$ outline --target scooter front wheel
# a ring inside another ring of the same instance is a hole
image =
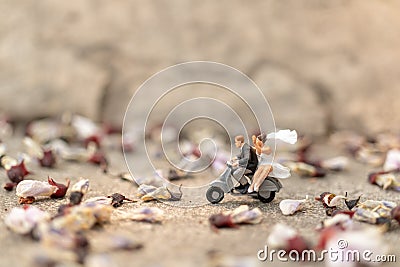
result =
[[[224,197],[224,192],[220,187],[212,186],[207,190],[206,194],[207,200],[211,203],[215,204],[221,202]]]

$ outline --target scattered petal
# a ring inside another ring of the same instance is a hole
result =
[[[139,221],[151,223],[159,223],[163,220],[164,216],[164,212],[160,209],[155,207],[142,207],[126,212],[120,212],[120,215],[121,213],[123,219],[129,219],[135,221]]]
[[[321,196],[314,198],[317,200],[322,202],[325,208],[326,207],[335,207],[341,203],[342,201],[342,200],[346,199],[346,196],[337,195],[329,192],[325,192],[320,195]]]
[[[106,198],[111,198],[111,205],[115,208],[120,207],[125,199],[127,201],[133,201],[127,198],[123,195],[118,193],[115,193],[111,195]]]
[[[48,184],[50,183],[40,181],[32,180],[24,180],[19,183],[18,184],[16,188],[16,195],[23,198],[28,197],[49,196],[50,196],[58,190],[59,189],[55,186]]]
[[[238,224],[259,224],[262,220],[262,211],[258,208],[254,208],[251,211],[247,205],[242,205],[234,210],[217,214],[210,216],[209,221],[212,227],[219,228],[232,228],[237,227]]]
[[[82,179],[72,186],[71,191],[72,191],[69,199],[71,205],[79,205],[81,202],[83,197],[86,193],[88,191],[89,185],[89,181],[88,179],[84,179],[80,178]]]
[[[83,230],[87,230],[93,227],[97,223],[101,224],[109,221],[110,219],[113,208],[109,205],[104,205],[97,203],[91,202],[71,207],[65,215],[54,218],[51,224],[54,229],[62,230],[66,230],[74,232],[78,232]]]
[[[27,175],[30,173],[26,168],[24,164],[24,161],[21,161],[19,164],[12,166],[7,170],[7,174],[9,178],[12,182],[18,183],[22,181],[26,175]]]
[[[336,171],[340,171],[346,169],[346,168],[348,165],[348,158],[343,156],[338,156],[340,157],[335,157],[333,158],[321,161],[320,165],[324,168],[329,170]]]
[[[302,210],[305,206],[305,204],[308,199],[308,198],[300,200],[286,199],[281,201],[279,205],[281,212],[282,210],[283,215],[292,215],[298,211]]]
[[[400,206],[397,206],[391,210],[391,217],[397,221],[399,224],[400,222]]]
[[[279,223],[274,225],[270,234],[267,239],[267,243],[271,248],[278,249],[282,249],[288,252],[293,250],[298,252],[302,252],[304,250],[309,248],[304,238],[298,235],[297,231],[290,227],[284,224]]]
[[[326,173],[322,168],[309,164],[302,162],[293,162],[290,161],[285,163],[285,165],[291,169],[294,172],[300,175],[300,176],[317,177],[323,177],[327,174]]]
[[[384,190],[391,189],[395,190],[396,191],[400,191],[400,182],[397,181],[396,176],[394,172],[375,172],[368,175],[368,181],[372,184],[376,185],[384,189]]]
[[[396,203],[391,202],[387,201],[380,201],[368,200],[359,204],[356,208],[355,213],[353,218],[358,221],[365,222],[372,224],[389,224],[392,217],[391,212],[396,206]]]
[[[162,200],[168,200],[172,197],[170,193],[166,187],[160,187],[153,191],[141,197],[141,198],[143,201]]]
[[[74,192],[80,192],[84,194],[86,194],[88,190],[89,186],[89,180],[87,179],[80,178],[80,180],[71,187],[71,191]]]
[[[383,169],[385,171],[391,171],[400,169],[400,149],[392,149],[387,152],[385,163],[384,162]]]
[[[351,210],[359,203],[361,196],[361,194],[357,199],[351,200],[349,200],[345,199],[345,203],[349,210]],[[346,193],[346,198],[347,196],[347,191]]]
[[[232,221],[236,224],[257,224],[261,222],[262,220],[262,213],[260,209],[259,208],[255,208],[251,210],[250,211],[249,206],[245,205],[242,205],[237,208],[231,212],[227,213],[232,217]]]
[[[234,228],[238,227],[233,221],[231,216],[220,213],[221,214],[215,214],[210,216],[209,221],[211,226],[217,228]]]
[[[0,162],[2,167],[7,170],[10,170],[12,166],[14,166],[18,165],[18,161],[14,158],[3,154],[1,156],[1,160]]]
[[[17,207],[12,209],[10,213],[5,217],[4,221],[7,227],[13,231],[20,234],[27,234],[32,231],[32,230],[37,224],[41,222],[45,222],[50,220],[50,216],[47,212],[43,211],[36,207],[32,206],[26,206],[22,208]]]
[[[42,167],[52,168],[55,164],[56,163],[56,159],[54,154],[52,150],[46,150],[44,151],[43,152],[43,157],[41,158],[39,158],[39,162]]]
[[[67,178],[67,183],[66,185],[59,183],[55,182],[51,177],[48,177],[48,182],[49,184],[57,187],[57,190],[49,197],[54,198],[63,198],[65,195],[68,189],[70,184],[70,180],[68,179]]]
[[[350,215],[341,213],[339,213],[321,222],[321,223],[318,227],[317,225],[317,230],[320,230],[334,226],[336,227],[340,227],[341,229],[345,229],[350,228],[353,222]]]
[[[16,188],[17,184],[12,182],[7,182],[9,183],[4,184],[3,188],[7,191],[12,191],[14,188],[15,186]]]

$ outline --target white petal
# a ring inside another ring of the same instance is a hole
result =
[[[30,197],[45,196],[49,196],[53,194],[58,188],[49,184],[46,182],[39,181],[33,180],[24,180],[19,183],[18,184],[16,188],[16,195],[20,197]]]
[[[291,215],[300,210],[303,208],[304,208],[304,204],[306,201],[306,199],[300,200],[286,199],[281,201],[279,206],[281,210],[284,215]]]

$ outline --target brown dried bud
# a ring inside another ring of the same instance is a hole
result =
[[[126,200],[130,201],[130,199],[127,199],[124,195],[117,193],[115,193],[110,196],[108,196],[108,198],[112,198],[112,200],[111,205],[115,208],[120,207],[122,204],[124,200]]]
[[[10,182],[6,183],[3,187],[4,189],[8,191],[12,191],[17,184],[12,182]]]
[[[43,152],[43,157],[40,159],[39,160],[40,165],[43,167],[52,168],[56,162],[56,159],[54,153],[53,154],[52,150],[46,150],[44,151]]]
[[[399,224],[400,222],[400,206],[397,206],[391,210],[391,217],[397,221]]]
[[[80,192],[74,191],[76,192],[72,192],[69,199],[70,200],[70,204],[73,205],[79,205],[81,202],[84,195],[82,192]]]
[[[7,169],[7,174],[9,178],[12,182],[17,183],[21,182],[24,178],[24,177],[30,173],[26,168],[24,164],[24,161],[21,161],[21,163],[11,167],[8,171]]]
[[[209,219],[209,221],[212,227],[221,228],[234,228],[238,227],[233,221],[231,216],[230,215],[218,214],[214,214],[216,215],[212,215]]]
[[[70,184],[70,180],[68,178],[67,181],[67,185],[66,185],[59,183],[55,182],[51,177],[48,177],[48,182],[49,184],[57,187],[57,190],[49,197],[54,198],[63,198],[65,195],[68,189]]]

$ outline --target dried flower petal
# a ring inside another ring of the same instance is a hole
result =
[[[245,205],[242,205],[237,208],[231,212],[227,213],[232,217],[232,221],[237,224],[257,224],[261,222],[262,220],[262,213],[260,209],[259,208],[255,208],[251,210],[250,211],[249,206]]]
[[[11,169],[12,166],[18,165],[18,161],[12,157],[2,154],[1,157],[0,163],[1,167],[2,167],[7,170]]]
[[[390,223],[391,217],[391,210],[396,207],[396,203],[387,201],[380,201],[368,200],[362,203],[357,206],[356,211],[353,218],[356,220],[373,224],[386,224]]]
[[[88,190],[89,186],[89,180],[87,179],[80,178],[80,180],[71,187],[71,191],[74,192],[80,192],[84,194],[86,194]]]
[[[39,224],[39,227],[34,228],[34,235],[37,236],[41,243],[44,247],[61,249],[62,250],[68,250],[74,253],[76,256],[75,260],[79,263],[83,263],[89,251],[90,244],[87,238],[80,232],[75,232],[67,231],[63,229],[53,229],[51,223],[47,224]]]
[[[137,196],[140,197],[141,197],[147,194],[151,193],[157,189],[158,188],[152,185],[142,184],[138,187],[137,192]]]
[[[23,140],[27,153],[31,156],[40,159],[41,157],[42,159],[44,155],[43,150],[39,144],[31,138],[29,137],[25,137]]]
[[[237,224],[234,223],[231,216],[220,213],[221,214],[215,214],[211,216],[210,215],[209,222],[212,227],[219,228],[234,228],[238,227]]]
[[[317,200],[322,202],[325,208],[326,207],[335,207],[341,203],[342,201],[342,200],[346,199],[346,196],[336,195],[332,193],[329,192],[325,192],[320,195],[321,196],[314,198]]]
[[[300,175],[300,176],[317,177],[323,177],[327,174],[326,173],[322,168],[306,163],[302,162],[289,162],[291,161],[285,163],[285,165],[291,169],[294,172]]]
[[[247,205],[242,205],[235,209],[235,210],[217,214],[210,216],[209,221],[212,227],[219,228],[226,228],[224,227],[232,228],[237,227],[238,224],[257,224],[261,222],[262,218],[262,214],[260,208],[254,208],[251,211]]]
[[[118,193],[115,193],[110,196],[107,197],[112,199],[111,204],[114,208],[120,207],[122,204],[124,200],[131,201],[133,201],[127,198],[123,195]]]
[[[41,158],[39,158],[39,162],[42,167],[52,168],[55,164],[56,163],[56,159],[54,154],[52,150],[46,150],[44,151],[43,152],[43,157]]]
[[[68,230],[74,232],[91,229],[96,223],[103,223],[109,221],[112,211],[112,207],[108,205],[104,205],[96,203],[90,202],[92,203],[86,203],[83,205],[74,206],[69,209],[67,214],[54,218],[52,222],[52,227],[55,229],[63,230]]]
[[[106,162],[108,162],[104,153],[104,152],[98,150],[89,157],[88,161],[91,163],[98,165],[105,165],[109,164]]]
[[[80,180],[72,186],[69,201],[70,199],[70,205],[79,205],[81,202],[84,195],[88,190],[89,186],[89,181],[88,179],[84,179],[80,178],[82,179]]]
[[[9,178],[12,182],[18,183],[22,181],[26,175],[27,175],[30,173],[26,168],[24,164],[24,161],[21,161],[19,164],[12,166],[7,170],[7,174]]]
[[[171,199],[171,195],[167,188],[165,187],[161,187],[141,197],[141,200],[145,201],[160,200],[167,200]]]
[[[175,193],[171,192],[168,188],[166,188],[169,193],[170,193],[171,197],[169,200],[172,201],[177,201],[181,200],[181,199],[183,195],[181,188],[182,188],[182,184],[181,184],[178,189],[179,191],[179,193]]]
[[[31,197],[46,196],[50,196],[57,191],[58,188],[45,182],[33,180],[24,180],[19,183],[16,188],[16,195],[20,197]]]
[[[351,200],[349,200],[345,199],[345,203],[349,210],[351,210],[359,203],[361,196],[361,194],[357,199]],[[347,191],[345,196],[347,197]]]
[[[391,210],[391,217],[397,221],[399,224],[400,222],[400,206],[397,206]]]
[[[385,163],[384,162],[383,169],[385,171],[391,171],[395,170],[400,169],[400,149],[392,149],[387,152]]]
[[[16,188],[17,184],[12,182],[7,182],[9,183],[4,184],[3,188],[8,191],[12,191],[14,188],[15,186]]]
[[[281,210],[284,215],[291,215],[298,211],[302,210],[305,206],[306,201],[307,203],[308,197],[304,198],[306,199],[299,200],[287,199],[281,201],[279,205],[279,206]]]
[[[321,167],[332,171],[340,171],[344,169],[348,166],[348,158],[343,156],[338,156],[340,157],[336,157],[329,159],[324,160],[320,162]]]
[[[347,214],[339,213],[341,214],[337,214],[332,217],[325,220],[318,226],[317,225],[317,230],[319,230],[330,227],[335,226],[337,226],[341,228],[342,229],[346,229],[350,227],[352,225],[353,221],[351,220],[351,216]]]
[[[139,221],[153,223],[158,223],[162,221],[164,216],[163,217],[164,213],[161,209],[154,207],[142,207],[126,212],[122,212],[118,213],[122,216],[123,219],[129,219],[135,221]]]
[[[369,174],[368,179],[368,181],[372,184],[374,184],[381,187],[385,190],[390,189],[392,189],[396,191],[400,191],[400,182],[397,181],[396,178],[395,174],[392,172],[376,172],[378,173],[373,173]]]
[[[294,251],[302,252],[304,250],[309,248],[306,242],[303,237],[299,236],[297,232],[292,228],[283,224],[279,223],[274,225],[270,234],[267,239],[267,243],[270,247],[278,249],[282,249],[288,252],[293,250]]]
[[[38,223],[48,221],[50,220],[50,216],[47,212],[43,211],[36,207],[32,206],[25,206],[22,208],[13,208],[9,214],[5,217],[4,221],[7,227],[13,231],[20,234],[26,234],[32,231],[32,230]]]
[[[70,184],[70,180],[68,178],[67,181],[67,185],[66,185],[59,183],[55,182],[51,177],[48,177],[48,182],[49,184],[57,187],[57,190],[49,197],[54,198],[63,198],[65,195],[68,189]]]

